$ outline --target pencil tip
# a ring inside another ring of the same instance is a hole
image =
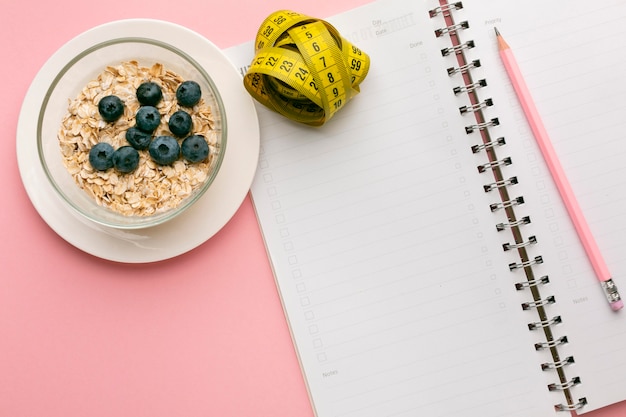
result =
[[[494,27],[496,35],[496,40],[498,45],[498,49],[501,51],[504,50],[509,49],[509,46],[502,36],[499,31],[496,27]]]

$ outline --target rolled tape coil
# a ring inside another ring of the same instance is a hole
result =
[[[332,25],[325,21],[287,10],[280,10],[265,18],[258,31],[255,42],[255,56],[244,77],[244,87],[259,102],[270,109],[292,120],[314,126],[320,126],[330,120],[335,113],[344,107],[360,90],[359,86],[369,72],[370,60],[368,55],[342,37]]]

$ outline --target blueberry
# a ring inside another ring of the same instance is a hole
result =
[[[121,99],[114,95],[104,96],[99,102],[98,105],[98,109],[100,114],[105,121],[109,122],[113,122],[117,120],[121,117],[124,112],[124,105]]]
[[[143,106],[137,111],[136,116],[136,126],[140,129],[145,132],[151,133],[159,126],[160,122],[160,113],[155,107],[151,106]]]
[[[125,173],[129,173],[133,171],[137,168],[139,161],[139,154],[137,150],[130,146],[123,146],[114,151],[112,158],[113,162],[116,169],[120,172]]]
[[[194,81],[184,81],[177,89],[176,93],[176,97],[180,105],[187,107],[191,107],[195,105],[200,100],[201,96],[201,89],[198,83]]]
[[[104,171],[114,166],[112,157],[114,152],[114,148],[108,143],[104,142],[100,142],[95,145],[90,149],[89,156],[89,161],[91,165],[95,170]]]
[[[142,105],[156,106],[160,101],[163,97],[161,87],[157,84],[153,82],[145,82],[140,84],[136,91],[136,95],[139,102]]]
[[[125,137],[129,144],[134,148],[138,150],[143,150],[147,149],[152,139],[151,133],[145,132],[140,129],[136,127],[131,127],[125,132]]]
[[[191,130],[192,126],[192,120],[191,116],[187,112],[183,110],[179,110],[172,115],[169,120],[168,125],[170,130],[175,136],[179,137],[183,137],[187,135]]]
[[[209,147],[207,142],[203,135],[193,135],[186,138],[182,143],[181,149],[183,157],[187,160],[192,163],[202,162],[208,157],[209,151]]]
[[[149,150],[150,155],[155,162],[160,165],[170,165],[178,159],[180,154],[180,147],[176,139],[171,136],[158,136],[150,143]]]

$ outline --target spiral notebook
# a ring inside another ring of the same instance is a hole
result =
[[[513,49],[583,210],[618,284],[626,292],[626,83],[624,79],[626,40],[626,4],[621,0],[591,2],[580,0],[557,1],[469,0],[447,4],[434,0],[380,0],[327,19],[349,40],[371,56],[372,66],[359,95],[320,129],[300,125],[259,107],[262,147],[258,172],[252,187],[253,200],[314,411],[318,417],[459,417],[537,417],[585,413],[626,399],[626,311],[614,312],[610,309],[538,149],[498,55],[494,27],[500,29]],[[255,53],[251,43],[227,51],[243,72]]]

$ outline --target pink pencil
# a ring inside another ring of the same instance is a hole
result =
[[[566,207],[568,212],[595,272],[601,284],[611,308],[615,311],[622,309],[624,305],[617,288],[612,279],[607,266],[586,221],[551,142],[516,61],[510,48],[496,28],[495,30],[500,56],[537,142]]]

